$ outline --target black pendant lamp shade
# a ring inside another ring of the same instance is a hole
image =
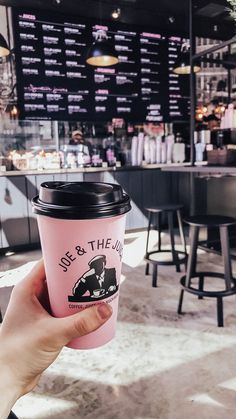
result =
[[[118,63],[119,62],[117,53],[114,47],[107,39],[106,34],[98,34],[96,41],[95,41],[89,49],[87,53],[86,62],[91,65],[100,67],[98,66],[104,67],[114,65]]]
[[[0,35],[0,57],[4,57],[9,55],[10,54],[10,50],[7,43],[5,39],[2,35],[1,33]]]
[[[182,52],[176,61],[173,71],[175,73],[181,75],[190,74],[191,70],[190,61],[189,52]],[[195,62],[193,64],[193,72],[196,73],[200,71],[201,69],[199,63]]]

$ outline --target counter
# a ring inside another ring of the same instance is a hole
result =
[[[181,183],[181,179],[188,178],[190,195],[189,199],[190,203],[190,210],[191,214],[203,212],[226,215],[236,217],[236,182],[235,178],[236,174],[236,166],[208,166],[208,164],[191,166],[186,164],[185,166],[177,165],[169,167],[163,167],[161,171],[176,174],[180,183]],[[201,205],[203,201],[205,201],[205,205]]]
[[[69,169],[22,172],[23,171],[12,171],[0,173],[0,221],[1,225],[0,234],[0,249],[3,253],[8,249],[19,250],[25,246],[32,247],[39,247],[39,236],[35,214],[33,214],[31,206],[31,199],[37,194],[41,183],[47,181],[97,181],[115,183],[119,183],[130,196],[131,200],[132,209],[127,215],[127,219],[126,230],[147,228],[147,215],[144,207],[165,203],[176,199],[176,193],[173,189],[172,177],[176,176],[175,174],[165,173],[160,170],[164,165],[148,165],[140,167],[100,168],[90,168],[73,170]]]
[[[171,173],[175,175],[172,179],[176,186],[173,185],[173,189],[179,187],[178,197],[185,206],[189,204],[189,211],[191,215],[204,213],[211,214],[216,214],[230,216],[236,218],[236,166],[207,166],[206,164],[199,166],[191,166],[187,165],[183,166],[175,166],[162,168],[162,172]],[[207,242],[207,246],[217,250],[220,248],[219,233],[217,229],[208,229],[203,239]],[[236,229],[234,226],[229,228],[230,241],[231,247],[236,247]],[[190,192],[187,198],[185,195],[186,189]],[[185,188],[186,182],[188,185],[188,189]]]
[[[236,181],[234,176],[236,172],[236,167],[219,167],[201,166],[191,167],[189,163],[177,165],[173,164],[167,165],[159,164],[133,167],[101,168],[89,168],[50,170],[37,172],[33,171],[12,171],[0,173],[0,251],[4,252],[8,249],[19,250],[25,247],[39,247],[39,237],[36,218],[31,209],[31,199],[37,194],[41,183],[47,181],[97,181],[115,183],[119,183],[122,187],[131,197],[132,210],[127,214],[126,230],[147,229],[147,218],[146,207],[172,202],[181,202],[184,206],[184,216],[193,211],[200,213],[215,213],[236,216]]]

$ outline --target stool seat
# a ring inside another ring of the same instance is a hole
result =
[[[175,211],[183,208],[183,205],[179,204],[162,204],[164,205],[160,205],[149,207],[144,208],[149,212],[156,213],[164,211]]]
[[[149,219],[147,232],[146,251],[145,257],[146,261],[146,275],[150,274],[149,273],[149,264],[151,264],[153,268],[152,279],[152,286],[155,287],[157,286],[157,274],[158,266],[161,265],[167,266],[171,265],[175,265],[177,273],[181,271],[180,266],[182,264],[186,265],[187,259],[186,245],[185,240],[183,227],[182,223],[181,212],[183,205],[178,203],[169,203],[145,208],[148,212],[148,217]],[[170,250],[164,250],[161,245],[161,217],[166,214],[167,216],[170,240]],[[152,220],[156,220],[155,228],[158,233],[158,249],[149,252],[149,239],[150,231],[153,225]],[[183,251],[180,251],[175,248],[174,225],[174,217],[176,213],[178,223],[180,236],[183,247]]]
[[[200,227],[211,227],[228,226],[236,224],[236,219],[232,217],[219,215],[213,215],[210,214],[206,215],[199,215],[188,217],[184,219],[184,222],[190,225]]]

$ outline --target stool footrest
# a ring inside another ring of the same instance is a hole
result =
[[[171,254],[171,250],[163,250],[157,251],[159,250],[156,250],[149,252],[145,255],[145,259],[146,261],[154,264],[163,265],[169,266],[176,265],[176,261],[173,260],[173,258],[170,260],[158,260],[152,259],[152,256],[155,255],[164,254],[168,253]],[[177,258],[177,262],[179,265],[182,264],[186,264],[186,263],[188,256],[186,252],[177,250],[175,251]]]
[[[231,295],[236,294],[236,279],[232,277],[231,280],[232,287],[229,289],[222,290],[216,291],[210,291],[202,290],[195,288],[192,286],[187,286],[186,283],[186,275],[185,275],[180,278],[180,283],[183,289],[187,292],[197,295],[201,297],[213,297],[213,298],[230,296]],[[210,277],[214,278],[225,279],[225,275],[223,273],[213,272],[209,272],[203,271],[205,272],[195,272],[191,277],[191,279],[198,278]]]

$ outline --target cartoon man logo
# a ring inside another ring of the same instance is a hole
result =
[[[83,274],[77,281],[74,286],[72,292],[75,299],[76,297],[76,301],[83,301],[86,296],[89,296],[91,298],[105,298],[109,295],[113,294],[118,288],[117,284],[115,268],[105,268],[106,264],[106,257],[103,255],[98,255],[91,259],[88,263],[90,269]]]

